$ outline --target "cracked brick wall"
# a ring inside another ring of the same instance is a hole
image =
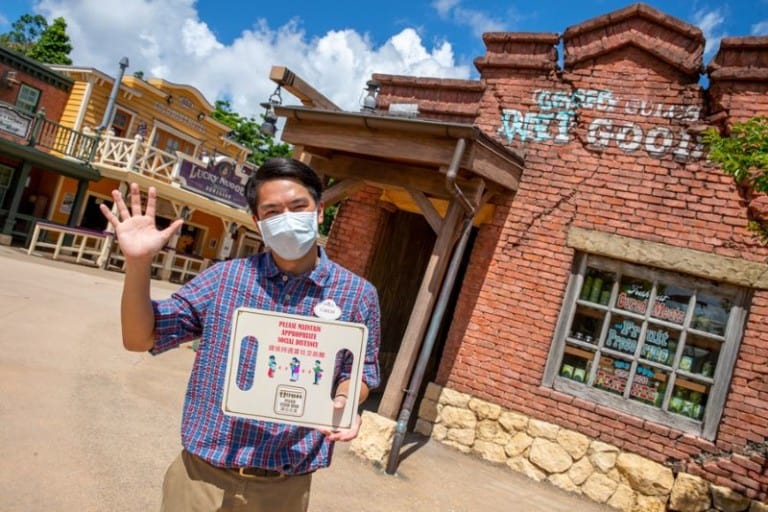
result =
[[[487,54],[474,60],[482,79],[471,81],[374,75],[382,84],[378,102],[383,111],[392,103],[418,103],[421,118],[472,123],[522,155],[526,166],[516,195],[496,198],[494,218],[479,229],[441,360],[436,383],[525,414],[569,428],[662,463],[675,462],[675,467],[763,501],[768,501],[768,463],[766,459],[768,399],[768,292],[755,289],[717,436],[713,442],[542,386],[543,375],[574,256],[565,239],[570,228],[575,227],[756,262],[766,262],[768,252],[747,229],[750,201],[720,169],[707,163],[699,133],[710,125],[726,130],[730,124],[768,113],[768,38],[726,38],[707,69],[710,88],[700,86],[705,41],[699,29],[642,4],[637,4],[568,28],[564,33],[488,33],[483,36]],[[365,212],[351,205],[346,213],[362,224]],[[342,255],[354,242],[354,237],[335,251]]]
[[[749,449],[768,437],[764,419],[768,414],[768,335],[765,331],[768,293],[756,290],[717,440],[709,441],[540,386],[575,253],[565,245],[569,227],[577,227],[763,263],[768,253],[747,230],[747,208],[732,179],[707,163],[698,135],[704,126],[737,121],[768,112],[765,70],[768,45],[742,45],[736,50],[726,44],[709,94],[699,85],[704,41],[698,29],[644,6],[635,6],[570,28],[562,36],[564,58],[558,63],[557,34],[486,34],[487,55],[476,60],[485,88],[475,124],[525,156],[525,170],[516,196],[500,200],[495,220],[481,228],[441,363],[437,383],[523,413],[573,429],[660,462],[681,461],[686,470],[765,502],[768,492],[765,453]]]

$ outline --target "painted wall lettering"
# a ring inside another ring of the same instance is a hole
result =
[[[556,144],[565,144],[571,141],[575,117],[578,110],[589,110],[601,113],[621,113],[648,118],[664,118],[687,122],[698,120],[702,109],[696,105],[668,104],[635,98],[623,99],[616,96],[611,90],[578,89],[573,92],[545,90],[537,90],[532,93],[537,108],[527,112],[514,109],[503,109],[499,131],[510,143],[516,140],[523,142],[544,142],[551,141]],[[704,152],[703,145],[698,136],[693,136],[682,127],[657,126],[648,128],[632,121],[621,121],[607,117],[599,117],[591,122],[587,130],[587,142],[594,151],[614,146],[627,153],[643,150],[658,159],[671,153],[678,160],[696,160],[701,158]]]

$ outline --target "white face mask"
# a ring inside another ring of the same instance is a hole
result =
[[[299,259],[308,253],[317,239],[318,233],[318,219],[316,210],[311,212],[286,212],[258,222],[258,226],[265,244],[280,257],[290,261]]]

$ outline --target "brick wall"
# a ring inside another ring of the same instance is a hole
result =
[[[326,247],[329,257],[341,265],[362,276],[366,276],[375,250],[384,218],[387,212],[380,207],[378,202],[381,192],[378,188],[371,186],[366,186],[341,204],[331,230]]]
[[[597,18],[565,32],[566,69],[561,73],[554,72],[556,55],[541,51],[542,39],[509,36],[476,62],[486,87],[476,124],[525,155],[526,166],[517,195],[505,201],[493,223],[482,227],[458,304],[437,383],[540,419],[550,421],[660,462],[676,461],[686,470],[765,502],[768,497],[768,477],[764,455],[749,453],[748,442],[765,442],[768,432],[764,418],[768,417],[768,292],[756,290],[751,302],[749,316],[717,439],[712,442],[541,386],[543,375],[574,254],[565,244],[568,227],[578,227],[764,263],[768,253],[746,229],[747,207],[730,177],[705,162],[693,130],[720,110],[738,120],[768,112],[766,81],[714,79],[710,99],[697,83],[704,43],[699,30],[654,11],[633,11],[629,15]],[[757,58],[742,60],[737,66],[765,66],[766,46]]]
[[[16,103],[21,84],[25,84],[41,91],[40,102],[37,109],[45,109],[46,117],[51,120],[56,121],[60,119],[65,107],[71,87],[71,81],[63,77],[50,77],[55,74],[46,68],[42,74],[30,69],[30,65],[24,60],[21,66],[15,66],[16,58],[0,59],[0,77],[8,71],[15,71],[17,80],[21,83],[8,86],[0,83],[0,101],[13,105]]]

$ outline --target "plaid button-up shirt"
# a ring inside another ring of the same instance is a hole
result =
[[[186,392],[181,429],[183,447],[214,465],[222,467],[257,467],[280,471],[287,474],[302,474],[330,465],[333,444],[315,429],[234,417],[222,414],[222,404],[226,365],[233,313],[237,307],[248,307],[314,317],[313,308],[320,302],[331,298],[343,312],[338,320],[367,324],[369,336],[363,369],[363,381],[372,389],[379,385],[378,355],[380,335],[380,313],[377,292],[371,284],[328,259],[323,249],[319,248],[319,262],[313,270],[303,275],[293,276],[280,272],[269,252],[214,265],[183,286],[167,300],[153,301],[155,320],[155,345],[151,352],[156,354],[200,336],[200,342]],[[348,361],[341,361],[336,373],[339,381],[349,378],[350,366]]]

